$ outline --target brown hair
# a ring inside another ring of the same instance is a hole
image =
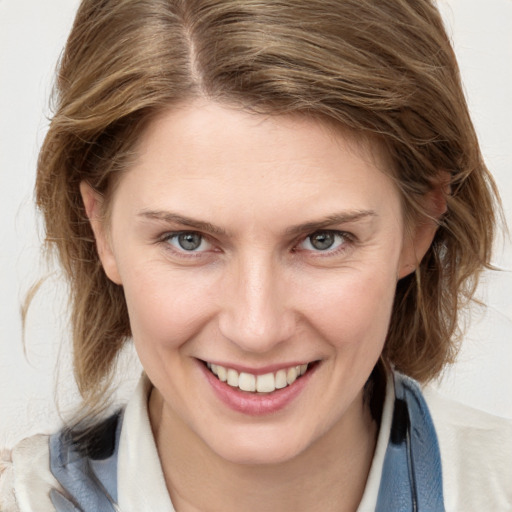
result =
[[[122,288],[109,281],[100,265],[93,236],[78,190],[83,179],[108,199],[117,175],[129,166],[136,142],[145,126],[158,112],[180,102],[200,96],[270,115],[297,113],[329,120],[360,136],[379,140],[389,153],[408,216],[421,214],[421,199],[442,171],[449,176],[451,193],[447,199],[448,211],[441,221],[433,243],[415,273],[400,280],[383,357],[402,371],[424,382],[436,375],[455,355],[458,311],[473,295],[479,272],[489,264],[495,223],[494,202],[498,194],[483,161],[462,90],[456,59],[436,8],[431,0],[84,0],[80,6],[61,61],[56,88],[56,110],[39,157],[36,191],[38,205],[44,214],[48,247],[56,250],[71,287],[75,377],[84,400],[98,404],[120,348],[130,335],[130,325]]]

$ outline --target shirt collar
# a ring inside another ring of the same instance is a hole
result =
[[[143,375],[139,382],[135,392],[128,404],[125,411],[119,449],[118,476],[118,485],[119,507],[124,512],[139,512],[143,510],[152,510],[160,512],[175,512],[166,485],[151,427],[148,412],[148,401],[151,388],[151,384],[147,376]]]

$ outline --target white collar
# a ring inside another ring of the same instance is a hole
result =
[[[389,441],[391,429],[392,418],[394,407],[395,392],[392,372],[388,371],[387,373],[386,390],[382,414],[380,427],[372,463],[361,502],[358,507],[357,512],[374,512],[376,508],[378,495],[382,474],[385,455]]]
[[[148,415],[148,402],[151,384],[148,378],[143,375],[132,398],[125,409],[120,440],[118,464],[118,503],[122,512],[141,512],[146,511],[175,512],[166,485]]]

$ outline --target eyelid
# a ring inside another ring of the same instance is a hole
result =
[[[201,232],[191,229],[182,229],[174,231],[166,231],[156,238],[156,243],[163,244],[165,249],[181,257],[197,258],[209,252],[221,252],[217,245],[212,239],[212,237]],[[308,249],[302,249],[302,251],[310,253],[316,257],[326,257],[335,255],[346,251],[349,247],[357,242],[357,237],[352,233],[345,231],[333,229],[317,229],[300,238],[294,246],[293,252],[297,252],[297,248],[304,242],[310,237],[318,233],[331,233],[342,238],[345,242],[333,249],[320,250]],[[196,234],[200,236],[202,240],[210,245],[206,250],[196,251],[198,250],[189,251],[175,247],[169,243],[169,240],[177,237],[182,234]]]
[[[210,251],[215,245],[209,236],[195,230],[185,229],[172,231],[167,231],[157,238],[157,243],[164,244],[165,249],[173,252],[173,253],[183,257],[198,257]],[[194,250],[188,251],[170,244],[169,241],[183,234],[193,234],[201,237],[202,242],[206,242],[210,247],[205,250],[197,251],[199,250]]]
[[[353,245],[357,240],[355,236],[351,233],[344,231],[333,229],[319,229],[309,233],[305,236],[300,239],[298,243],[295,247],[299,246],[306,241],[315,234],[320,233],[330,233],[340,237],[344,240],[339,246],[332,249],[330,248],[325,250],[305,249],[302,251],[309,252],[315,256],[325,257],[335,255],[346,250],[347,250],[347,245]]]

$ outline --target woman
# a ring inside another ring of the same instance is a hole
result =
[[[55,249],[69,280],[72,297],[75,376],[83,398],[83,418],[58,434],[27,439],[14,449],[2,475],[3,510],[108,511],[327,510],[508,510],[512,507],[510,458],[511,426],[502,421],[447,402],[417,386],[434,378],[454,356],[457,312],[472,296],[479,272],[488,265],[494,230],[495,188],[480,153],[459,80],[457,64],[437,10],[430,1],[255,1],[85,0],[79,10],[59,69],[57,109],[39,157],[36,199],[45,217],[48,244]],[[132,338],[146,375],[126,408],[104,419],[108,386],[119,350]]]

